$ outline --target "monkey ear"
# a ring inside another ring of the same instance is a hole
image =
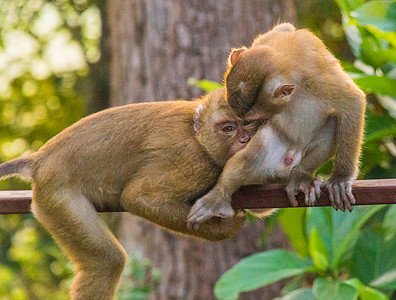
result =
[[[248,49],[245,47],[241,47],[243,48],[236,48],[232,49],[231,53],[230,53],[228,61],[228,65],[231,67],[235,64],[240,55],[241,54]]]
[[[201,102],[197,108],[196,108],[194,117],[193,122],[194,120],[194,131],[198,134],[202,126],[202,119],[201,121],[202,116],[203,106]]]
[[[273,94],[273,98],[284,98],[284,97],[289,95],[294,91],[295,85],[293,84],[284,84],[286,85],[281,85],[278,87],[276,89]]]

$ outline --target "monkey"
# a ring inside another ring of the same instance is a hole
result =
[[[224,214],[220,211],[217,218],[213,218],[194,232],[187,229],[187,216],[194,201],[208,191],[214,185],[227,160],[245,147],[265,120],[258,118],[247,121],[237,118],[224,98],[225,90],[221,88],[196,101],[171,101],[133,104],[108,109],[84,118],[55,136],[36,152],[0,165],[0,179],[16,176],[33,183],[32,213],[50,233],[66,255],[74,265],[76,273],[71,285],[70,294],[72,300],[101,299],[113,299],[124,267],[126,255],[125,251],[97,214],[95,207],[110,207],[123,209],[172,231],[212,241],[220,241],[231,237],[242,227],[245,217],[243,212],[236,213],[234,217],[221,220]]]
[[[239,48],[232,51],[229,57],[228,69],[225,75],[226,93],[227,101],[238,117],[260,116],[270,110],[274,110],[274,117],[252,139],[247,147],[232,157],[227,163],[214,188],[205,196],[197,200],[189,214],[189,228],[197,229],[201,223],[208,219],[220,209],[233,215],[230,209],[231,195],[242,185],[264,182],[273,175],[267,173],[268,166],[265,162],[276,152],[275,141],[271,140],[265,131],[274,130],[284,140],[284,144],[302,154],[301,162],[294,166],[289,174],[280,174],[283,179],[287,178],[286,194],[292,205],[297,206],[296,194],[303,192],[305,196],[305,204],[313,207],[320,196],[321,177],[314,177],[315,171],[328,159],[335,155],[332,174],[326,183],[329,194],[329,198],[334,209],[351,211],[356,201],[352,192],[352,181],[356,179],[363,135],[365,106],[365,95],[342,68],[339,62],[326,48],[322,41],[306,29],[296,30],[292,24],[286,23],[277,26],[267,33],[257,37],[250,48]]]

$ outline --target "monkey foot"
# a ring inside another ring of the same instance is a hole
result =
[[[317,176],[315,180],[308,178],[304,178],[303,180],[295,181],[292,180],[286,188],[287,197],[293,206],[298,206],[298,201],[297,203],[296,196],[301,192],[303,192],[305,197],[305,204],[308,206],[315,206],[317,199],[319,199],[321,195],[321,188],[323,181],[321,176]]]
[[[213,217],[218,217],[223,219],[234,216],[235,213],[229,201],[224,201],[224,199],[216,197],[212,198],[215,193],[212,190],[210,193],[203,197],[197,200],[197,201],[192,207],[188,216],[188,221],[187,226],[189,230],[197,230],[200,224],[205,221]]]
[[[329,197],[331,204],[334,209],[344,211],[347,209],[351,212],[353,210],[353,206],[356,202],[356,201],[352,193],[352,189],[353,177],[351,176],[340,177],[336,176],[331,178],[327,180],[326,185],[329,193]]]

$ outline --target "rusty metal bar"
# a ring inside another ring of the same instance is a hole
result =
[[[255,186],[244,186],[233,195],[233,207],[250,209],[257,208],[282,208],[291,207],[286,197],[284,185],[259,185]],[[396,204],[396,179],[383,179],[379,180],[362,180],[354,182],[353,191],[358,205],[395,204]],[[30,213],[30,206],[32,195],[32,191],[0,191],[0,214],[25,214]],[[330,206],[327,190],[322,188],[322,195],[316,206]],[[124,210],[117,208],[103,208],[97,210],[100,212],[119,212]],[[300,208],[304,206],[303,195],[300,194],[298,198]]]

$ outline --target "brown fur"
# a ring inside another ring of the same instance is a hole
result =
[[[93,206],[121,207],[132,213],[173,231],[213,241],[219,241],[230,237],[239,230],[245,220],[242,213],[226,220],[213,219],[198,230],[192,232],[187,229],[187,216],[193,201],[207,191],[215,184],[225,162],[237,151],[242,149],[257,130],[259,123],[246,127],[233,113],[224,100],[224,89],[220,89],[197,101],[179,101],[135,104],[112,108],[87,117],[66,129],[49,141],[36,153],[0,165],[0,176],[18,175],[32,181],[33,193],[32,212],[47,229],[75,265],[76,273],[71,289],[71,299],[113,299],[125,261],[125,251],[98,216]],[[223,120],[235,124],[235,131],[226,135],[220,130]]]
[[[286,190],[289,198],[293,205],[298,205],[295,197],[301,190],[305,195],[305,200],[308,205],[314,205],[320,195],[319,180],[314,180],[314,172],[329,158],[335,154],[333,173],[327,182],[330,198],[335,209],[350,210],[355,202],[351,189],[352,181],[356,178],[364,125],[365,95],[354,83],[348,74],[343,71],[337,59],[329,52],[321,41],[307,30],[295,30],[291,24],[280,24],[271,31],[257,37],[250,49],[237,49],[230,55],[228,72],[225,77],[227,98],[230,105],[239,116],[265,116],[269,113],[280,112],[271,119],[270,124],[284,139],[288,146],[302,152],[302,162],[293,169],[290,175],[290,182]],[[245,149],[229,160],[215,188],[203,198],[197,201],[189,215],[189,221],[196,223],[197,211],[201,215],[200,222],[217,213],[213,208],[225,210],[230,204],[231,195],[240,185],[262,182],[267,165],[261,163],[270,153],[266,151],[269,141],[263,141],[261,135],[257,134]],[[258,149],[262,149],[261,159],[256,159]],[[244,168],[252,165],[253,160],[257,164],[249,169]]]

